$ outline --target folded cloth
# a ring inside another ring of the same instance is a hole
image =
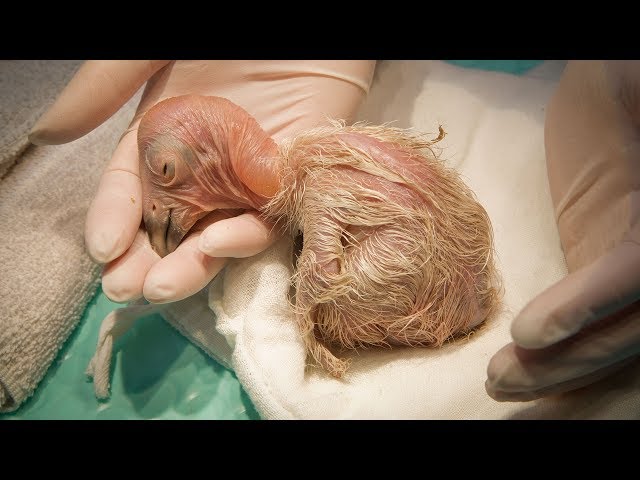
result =
[[[438,349],[422,348],[371,349],[350,355],[352,362],[344,380],[338,380],[317,369],[306,368],[306,353],[288,304],[293,252],[292,241],[286,237],[256,257],[231,261],[209,287],[193,297],[161,308],[163,317],[208,353],[232,368],[263,419],[482,419],[527,418],[640,418],[640,370],[636,364],[599,383],[562,396],[525,403],[497,403],[484,390],[487,364],[492,355],[510,340],[509,329],[512,318],[534,296],[567,274],[547,183],[543,137],[544,109],[560,72],[557,64],[545,64],[528,78],[465,69],[434,61],[380,63],[370,94],[359,118],[375,124],[394,121],[396,125],[433,133],[441,123],[448,134],[443,142],[443,160],[460,171],[489,214],[494,227],[497,257],[505,288],[503,309],[496,318],[474,334]],[[103,348],[99,358],[108,362]]]
[[[1,61],[0,69],[0,176],[4,175],[0,183],[0,244],[0,412],[15,410],[31,395],[81,317],[99,282],[100,268],[85,252],[83,234],[85,215],[105,164],[131,119],[140,94],[133,99],[111,119],[88,135],[67,145],[42,147],[28,146],[27,135],[36,120],[53,101],[81,63],[77,61]]]

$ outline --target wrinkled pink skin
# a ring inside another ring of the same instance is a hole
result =
[[[138,140],[143,199],[143,219],[153,247],[161,257],[173,251],[196,221],[215,209],[259,209],[277,190],[278,181],[276,167],[277,145],[244,110],[223,98],[189,95],[171,98],[157,104],[144,115],[138,130]]]

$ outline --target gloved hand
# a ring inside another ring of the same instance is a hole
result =
[[[548,106],[545,127],[545,141],[549,182],[562,244],[570,274],[533,299],[514,320],[511,330],[514,341],[497,352],[489,363],[486,389],[490,396],[499,401],[526,401],[579,388],[603,378],[634,360],[640,352],[640,62],[621,61],[609,62],[584,61],[568,63],[556,92]]]
[[[189,93],[225,97],[246,109],[275,140],[279,141],[302,130],[320,125],[332,118],[350,120],[368,90],[376,62],[367,61],[89,61],[83,65],[53,105],[34,126],[29,139],[36,144],[58,144],[72,141],[88,133],[109,118],[147,81],[146,87],[130,127],[123,135],[103,175],[87,216],[85,238],[88,252],[98,262],[105,264],[102,281],[104,293],[114,301],[124,302],[143,297],[154,303],[177,301],[198,292],[224,267],[226,257],[243,257],[253,255],[267,248],[276,239],[269,226],[259,220],[255,211],[215,211],[199,221],[173,253],[161,259],[151,248],[147,234],[141,226],[142,204],[137,143],[137,127],[145,112],[163,99]]]

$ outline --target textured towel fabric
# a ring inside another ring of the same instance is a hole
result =
[[[31,395],[65,341],[79,320],[99,281],[100,267],[91,261],[84,249],[83,230],[86,211],[99,181],[100,175],[122,132],[127,128],[140,94],[133,99],[111,119],[86,137],[66,145],[41,147],[27,146],[27,134],[33,124],[71,77],[81,62],[35,61],[1,61],[0,67],[0,176],[5,175],[0,182],[0,244],[0,411],[13,411]]]
[[[640,418],[640,370],[637,363],[598,384],[558,397],[525,403],[498,403],[485,394],[486,367],[491,356],[510,340],[509,327],[513,316],[535,295],[567,274],[547,185],[543,138],[544,109],[563,64],[546,63],[526,77],[472,70],[431,62],[384,62],[378,68],[373,87],[359,118],[374,123],[394,121],[396,125],[434,133],[441,123],[447,132],[443,159],[460,171],[490,214],[495,232],[498,263],[505,285],[504,308],[499,317],[468,339],[437,349],[370,350],[354,356],[348,376],[340,382],[315,369],[305,370],[304,349],[286,302],[291,272],[291,244],[286,238],[255,258],[232,261],[208,289],[208,301],[213,312],[205,312],[206,291],[170,307],[162,314],[215,358],[226,357],[263,419],[379,418],[396,419],[611,418]],[[222,336],[228,347],[219,349]]]
[[[46,61],[29,60],[25,61],[0,61],[0,143],[0,178],[4,177],[28,145],[27,135],[30,128],[53,100],[61,88],[66,84],[81,63],[77,61],[62,61],[56,62]]]

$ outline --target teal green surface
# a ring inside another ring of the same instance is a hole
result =
[[[94,353],[101,322],[108,313],[121,306],[108,300],[99,289],[85,311],[79,325],[69,339],[32,397],[12,414],[0,415],[0,419],[260,419],[234,374],[211,359],[157,315],[140,319],[128,333],[116,343],[114,350],[111,395],[109,401],[98,401],[94,395],[93,384],[86,378],[84,371]],[[458,60],[448,62],[464,67],[521,74],[541,63],[535,60]]]
[[[0,419],[260,419],[234,374],[211,359],[163,320],[158,314],[139,319],[132,329],[116,343],[114,350],[111,395],[109,401],[98,401],[94,395],[93,385],[83,373],[94,353],[101,322],[110,311],[123,306],[110,301],[100,289],[88,306],[79,325],[66,343],[33,396],[14,413],[1,415]]]
[[[542,60],[448,60],[448,63],[454,64],[461,67],[495,71],[500,71],[520,75],[542,63]]]

